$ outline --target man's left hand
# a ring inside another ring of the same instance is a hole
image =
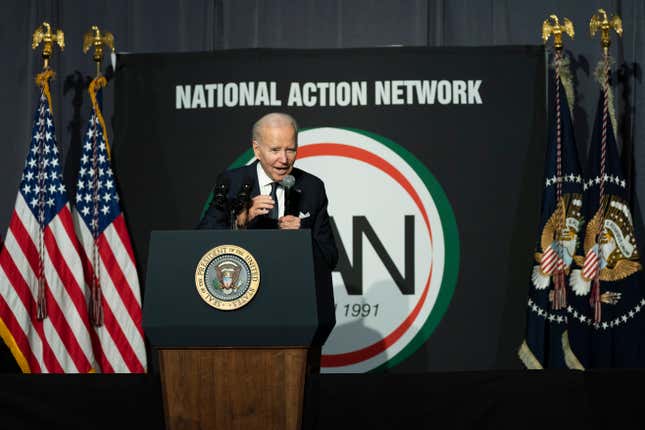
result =
[[[296,230],[300,228],[300,218],[292,215],[286,215],[278,219],[278,228],[287,230],[288,229]]]

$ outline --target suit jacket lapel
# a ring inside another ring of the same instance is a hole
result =
[[[252,189],[251,194],[251,198],[252,198],[260,194],[259,183],[257,172],[257,166],[260,160],[256,160],[255,162],[248,166],[247,176],[248,175],[254,178],[253,186]]]
[[[295,182],[290,191],[289,192],[289,206],[288,210],[290,215],[299,216],[299,209],[301,208],[302,200],[302,179],[303,175],[301,170],[293,168],[292,175],[294,176]]]

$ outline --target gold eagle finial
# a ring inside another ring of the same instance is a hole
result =
[[[100,67],[103,57],[103,49],[104,45],[108,46],[113,52],[115,51],[114,42],[114,37],[112,33],[107,31],[102,33],[97,25],[93,25],[89,31],[85,33],[83,40],[83,44],[82,48],[84,53],[87,53],[90,47],[94,47],[93,59],[96,63],[97,67],[97,76],[100,75]]]
[[[36,49],[42,41],[43,45],[43,50],[42,55],[44,62],[43,68],[45,69],[49,68],[49,59],[53,52],[54,43],[58,45],[62,51],[65,46],[64,35],[63,31],[59,29],[53,34],[50,24],[47,22],[43,22],[34,32],[32,36],[32,49]]]
[[[560,50],[563,46],[562,34],[565,33],[569,35],[569,37],[573,39],[575,33],[573,23],[569,19],[565,17],[562,24],[560,24],[558,18],[555,14],[551,14],[547,19],[543,21],[542,30],[542,39],[545,44],[550,36],[553,35],[554,41],[554,48]],[[550,17],[552,22],[548,22]]]
[[[619,37],[622,36],[623,31],[621,18],[615,14],[611,19],[608,19],[607,13],[602,9],[598,9],[598,13],[593,15],[590,20],[589,25],[591,37],[594,37],[596,32],[599,30],[601,31],[601,45],[605,53],[607,53],[610,43],[610,31],[613,27]]]

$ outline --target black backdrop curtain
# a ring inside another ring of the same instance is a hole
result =
[[[645,191],[645,90],[642,84],[641,62],[645,56],[645,4],[642,0],[584,1],[568,0],[522,1],[500,0],[304,0],[295,2],[286,0],[64,0],[6,0],[0,3],[0,51],[4,67],[0,68],[2,150],[0,157],[0,236],[5,235],[12,210],[30,136],[32,116],[37,93],[33,78],[42,66],[39,54],[30,49],[32,31],[45,20],[64,31],[67,45],[64,51],[55,55],[52,61],[56,76],[52,89],[58,144],[62,150],[67,179],[74,176],[73,157],[67,157],[70,148],[78,147],[90,108],[85,85],[95,69],[89,54],[84,56],[81,49],[83,34],[93,25],[114,33],[118,52],[175,52],[260,47],[283,48],[334,48],[388,46],[463,46],[540,44],[541,23],[551,13],[571,19],[576,29],[575,40],[565,39],[565,48],[572,58],[576,96],[575,129],[584,165],[598,91],[593,72],[601,54],[599,41],[589,37],[588,20],[600,7],[623,18],[624,35],[610,46],[617,72],[615,87],[619,132],[626,172],[631,173],[636,228],[642,232]],[[105,113],[108,120],[112,117],[112,88],[110,84],[105,95]],[[14,364],[8,356],[0,361],[0,369]],[[111,141],[115,148],[120,142]]]

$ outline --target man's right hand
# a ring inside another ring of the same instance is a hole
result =
[[[256,195],[251,201],[251,205],[248,211],[248,217],[247,222],[251,221],[256,217],[260,215],[265,215],[269,213],[273,208],[275,203],[272,198],[268,195]]]

